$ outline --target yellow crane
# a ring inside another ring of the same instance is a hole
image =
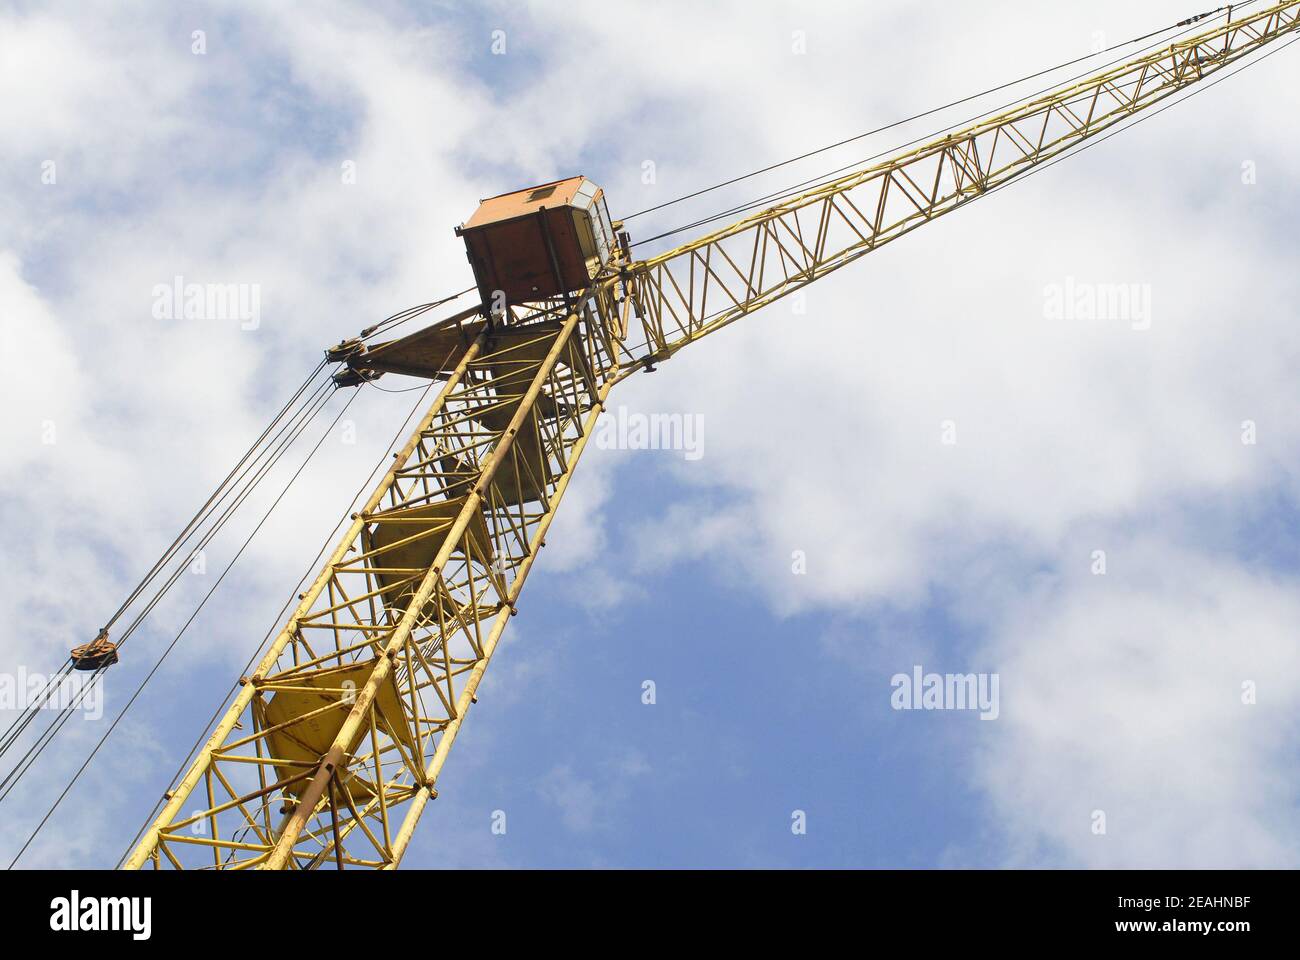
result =
[[[1215,17],[1216,26],[1183,38],[890,158],[820,182],[663,254],[638,260],[622,223],[610,220],[602,190],[580,176],[488,199],[462,228],[481,304],[405,337],[377,344],[359,338],[333,347],[328,358],[345,365],[335,383],[347,387],[390,373],[427,378],[441,385],[433,402],[252,672],[241,679],[231,702],[124,864],[128,868],[395,868],[400,864],[489,665],[610,391],[633,372],[654,367],[683,347],[1090,141],[1124,129],[1124,123],[1300,28],[1300,0]],[[79,651],[88,668],[111,662],[114,647],[105,634]]]

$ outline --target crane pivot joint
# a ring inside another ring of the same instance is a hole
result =
[[[325,352],[327,360],[331,362],[343,362],[365,349],[359,336],[341,341],[333,347],[328,348]]]

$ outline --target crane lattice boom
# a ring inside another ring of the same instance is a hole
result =
[[[1290,2],[1280,3],[1040,97],[883,162],[854,171],[728,225],[724,228],[627,268],[633,287],[634,324],[641,337],[628,347],[637,361],[624,366],[623,375],[665,358],[690,343],[794,291],[1043,164],[1221,70],[1296,28],[1300,10]],[[608,297],[617,287],[610,279],[596,293]]]
[[[686,345],[991,191],[1227,67],[1300,26],[1300,0],[1290,0],[1221,25],[888,160],[847,174],[661,255],[634,261],[626,237],[610,249],[587,287],[520,304],[485,304],[407,337],[371,347],[354,341],[335,349],[357,383],[390,371],[442,381],[440,393],[251,675],[247,678],[125,866],[302,869],[325,865],[393,869],[399,864],[436,784],[607,396],[621,378],[669,357]],[[560,264],[542,205],[536,215],[559,280]]]

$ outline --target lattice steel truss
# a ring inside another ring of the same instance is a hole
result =
[[[804,286],[1033,169],[1248,56],[1282,36],[1294,32],[1300,22],[1300,5],[1293,1],[1273,5],[1041,97],[888,160],[853,171],[672,250],[628,266],[623,279],[633,290],[630,353],[638,361],[625,366],[623,376],[667,358],[688,344]]]
[[[575,302],[532,305],[495,318],[466,314],[348,360],[361,379],[386,370],[446,380],[436,401],[250,677],[125,866],[232,868],[396,867],[438,777],[608,392],[623,377],[1014,179],[1249,55],[1300,26],[1300,0],[1290,0],[1234,20],[893,158],[833,180],[662,255],[632,263],[621,258]]]
[[[617,371],[618,343],[599,315],[585,303],[573,311],[539,311],[526,322],[498,325],[456,345],[465,328],[447,332],[446,379],[439,397],[351,527],[252,676],[245,678],[230,708],[126,866],[231,868],[392,867],[400,860],[483,675]]]

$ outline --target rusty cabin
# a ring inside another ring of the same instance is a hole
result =
[[[498,305],[496,295],[499,290],[509,305],[561,296],[586,288],[610,259],[616,242],[602,189],[584,177],[576,176],[483,200],[471,218],[456,230],[463,237],[483,303],[490,309]]]

